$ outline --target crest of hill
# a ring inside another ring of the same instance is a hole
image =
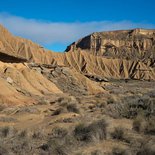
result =
[[[5,62],[27,62],[44,63],[53,63],[53,59],[51,57],[51,59],[49,58],[51,54],[52,51],[49,51],[45,49],[41,46],[35,43],[30,40],[24,39],[20,37],[13,36],[8,30],[1,25],[0,26],[0,60],[1,60]]]

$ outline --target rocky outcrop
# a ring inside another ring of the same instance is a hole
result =
[[[155,30],[138,29],[134,29],[132,30],[113,31],[109,32],[97,32],[83,38],[78,41],[67,47],[66,51],[73,51],[73,52],[78,50],[83,51],[83,50],[93,54],[94,55],[102,56],[107,57],[114,58],[135,59],[141,59],[139,60],[148,59],[155,59]]]

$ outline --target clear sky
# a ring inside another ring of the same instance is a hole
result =
[[[63,51],[67,45],[86,35],[95,31],[101,31],[121,29],[127,29],[140,27],[143,28],[155,28],[155,0],[23,0],[2,0],[0,3],[0,23],[7,27],[13,34],[28,38],[38,43],[47,48],[52,49],[56,51]]]

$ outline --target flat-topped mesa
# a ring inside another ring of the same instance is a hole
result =
[[[66,52],[71,51],[75,52],[73,51],[82,50],[87,51],[95,55],[116,58],[135,59],[155,59],[155,30],[139,29],[135,29],[131,30],[122,30],[114,31],[102,32],[98,32],[92,33],[92,34],[81,39],[67,47]]]

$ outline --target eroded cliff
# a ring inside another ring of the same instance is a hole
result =
[[[107,57],[117,58],[132,59],[155,59],[155,30],[138,29],[134,29],[132,30],[113,31],[109,32],[97,32],[83,38],[78,41],[67,47],[66,51],[71,51],[84,50],[95,55]]]

